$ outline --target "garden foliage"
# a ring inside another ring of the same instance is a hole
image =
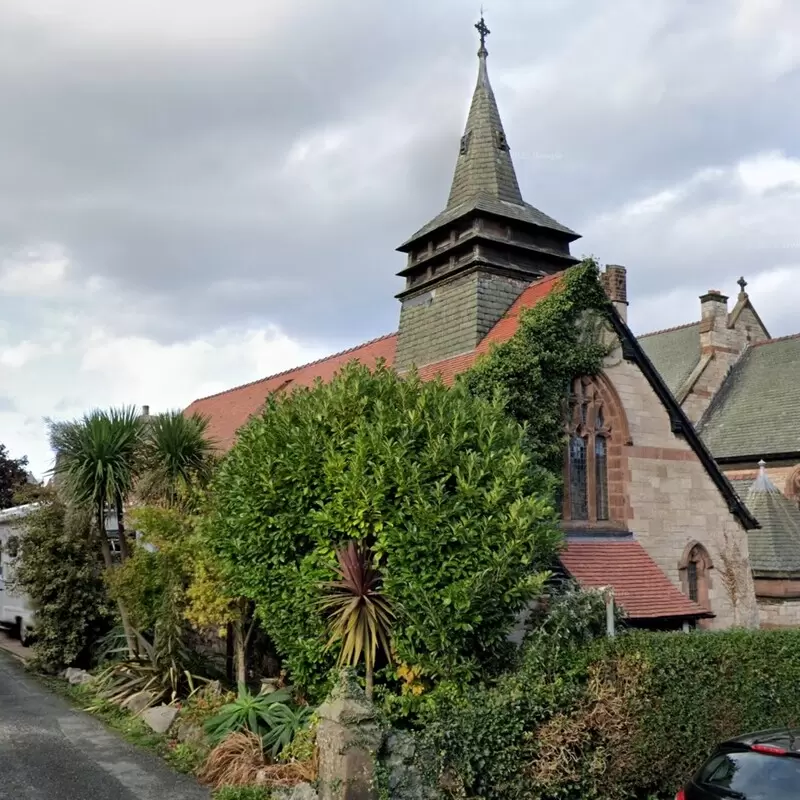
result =
[[[208,539],[235,591],[255,601],[260,621],[286,662],[294,682],[318,695],[336,653],[326,651],[325,613],[320,607],[323,583],[335,578],[336,548],[354,539],[371,549],[387,600],[395,615],[391,643],[397,663],[417,666],[430,679],[450,678],[471,679],[500,652],[517,611],[539,590],[562,540],[551,501],[551,477],[529,456],[522,427],[507,416],[500,401],[474,397],[462,385],[449,390],[439,382],[424,383],[414,374],[402,378],[380,363],[372,373],[365,367],[351,363],[328,384],[299,389],[284,398],[269,398],[264,411],[241,430],[236,444],[222,464],[213,485],[213,509],[208,521]]]
[[[14,579],[30,598],[36,612],[35,660],[38,666],[49,672],[74,664],[87,665],[90,646],[108,630],[112,623],[112,609],[106,594],[95,543],[90,534],[90,519],[88,514],[68,510],[58,501],[50,499],[25,520],[25,533],[21,538]]]
[[[509,414],[526,426],[528,444],[536,461],[547,466],[555,475],[560,476],[564,457],[564,437],[565,403],[570,382],[577,377],[597,375],[608,350],[608,340],[603,334],[604,321],[611,311],[611,305],[602,287],[596,262],[589,259],[561,274],[554,290],[534,306],[521,314],[517,330],[512,338],[494,347],[488,355],[481,359],[460,378],[473,394],[487,398],[501,396]]]
[[[499,800],[645,800],[674,797],[677,788],[698,768],[718,741],[749,731],[800,723],[800,699],[795,688],[800,680],[800,631],[739,631],[668,633],[627,632],[613,640],[602,639],[587,647],[583,634],[552,637],[553,630],[532,635],[519,665],[491,686],[453,688],[430,699],[420,736],[439,759],[428,775],[433,782],[444,776],[451,795]],[[596,619],[599,628],[601,609],[598,604]]]

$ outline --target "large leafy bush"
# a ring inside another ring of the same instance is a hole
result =
[[[57,500],[50,499],[25,520],[25,533],[20,539],[19,554],[15,568],[15,581],[29,596],[36,611],[35,624],[35,656],[38,666],[50,672],[73,664],[88,665],[90,646],[107,631],[112,623],[112,609],[106,595],[97,548],[92,538],[89,515],[69,510]]]
[[[268,400],[264,412],[246,425],[214,481],[207,537],[235,591],[255,601],[260,620],[282,654],[296,684],[318,691],[336,653],[326,652],[325,616],[320,607],[321,585],[335,576],[335,549],[354,538],[370,548],[383,580],[383,590],[396,616],[391,643],[398,662],[419,667],[430,680],[444,677],[468,679],[502,650],[515,615],[542,586],[543,569],[552,563],[561,539],[552,505],[553,480],[528,456],[522,427],[507,416],[500,402],[475,398],[463,387],[448,389],[439,382],[423,383],[414,374],[401,378],[381,364],[373,371],[351,363],[329,383]]]

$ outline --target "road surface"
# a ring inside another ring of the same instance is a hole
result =
[[[129,745],[90,716],[72,709],[64,699],[51,693],[26,673],[23,668],[10,654],[0,651],[0,800],[208,800],[210,794],[189,778],[175,773],[155,755]]]

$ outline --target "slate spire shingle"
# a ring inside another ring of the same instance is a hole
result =
[[[479,192],[485,192],[498,199],[523,206],[523,201],[512,160],[510,150],[488,74],[487,61],[488,52],[482,37],[481,48],[478,52],[479,62],[478,76],[460,148],[447,206],[451,208],[464,203]]]

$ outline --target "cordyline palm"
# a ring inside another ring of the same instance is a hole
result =
[[[143,467],[140,480],[137,485],[137,496],[144,502],[173,506],[186,500],[191,488],[206,486],[211,476],[214,463],[214,445],[207,435],[208,420],[196,413],[188,417],[177,411],[170,411],[148,418],[146,425],[146,436],[143,451]]]
[[[382,595],[379,575],[372,565],[369,552],[352,541],[347,546],[336,551],[339,564],[337,571],[338,579],[322,584],[326,595],[321,604],[322,609],[328,613],[331,630],[331,637],[328,643],[329,648],[339,641],[341,645],[339,665],[358,665],[363,655],[366,675],[366,692],[368,697],[372,698],[374,668],[379,647],[386,654],[390,654],[389,639],[393,615],[386,597]]]
[[[128,557],[128,546],[123,517],[124,504],[133,487],[139,464],[144,434],[143,420],[133,406],[108,410],[94,410],[80,419],[67,422],[48,421],[51,445],[56,455],[54,474],[61,478],[66,495],[76,505],[91,508],[95,516],[102,554],[107,568],[111,568],[113,563],[105,526],[105,508],[112,508],[117,518],[120,552],[123,561]],[[135,639],[128,623],[125,610],[120,604],[120,612],[130,648],[135,651]]]

